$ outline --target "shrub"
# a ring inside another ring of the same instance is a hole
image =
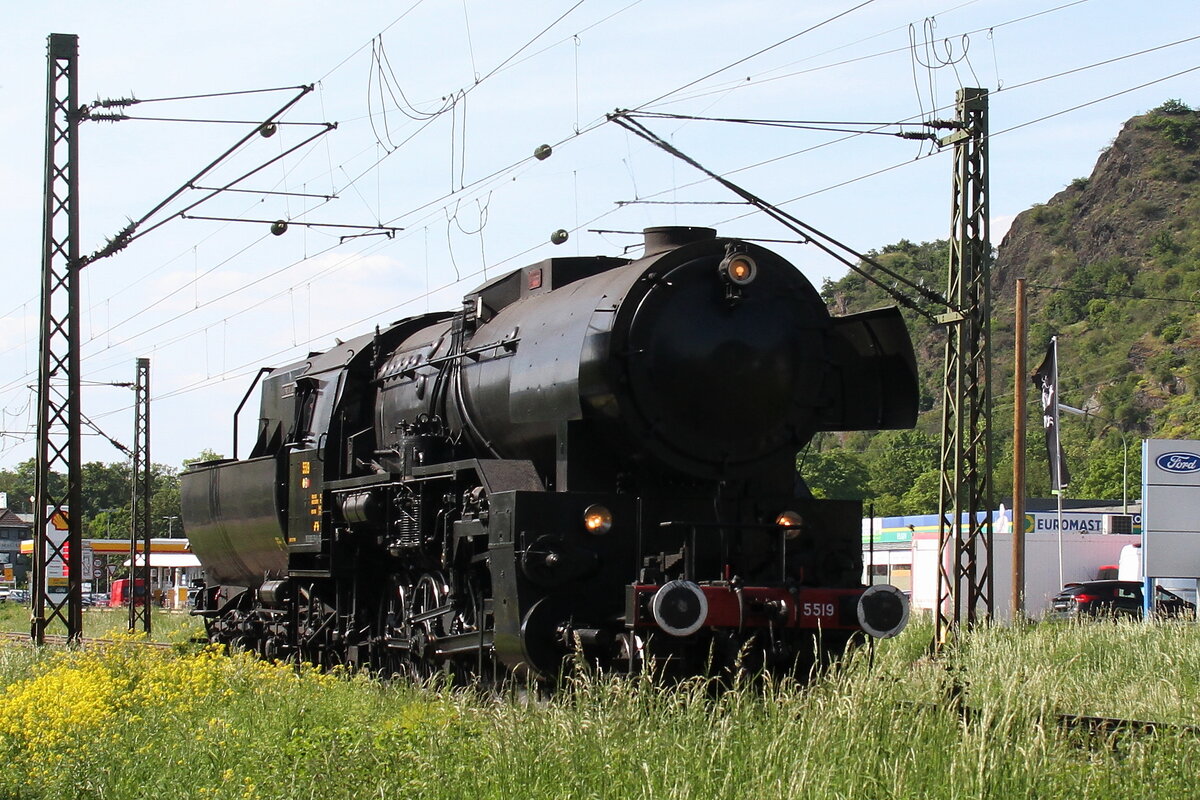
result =
[[[1135,217],[1146,220],[1160,220],[1166,216],[1167,210],[1163,205],[1154,201],[1145,198],[1141,198],[1131,203],[1130,210]]]
[[[1174,343],[1183,334],[1183,320],[1180,314],[1172,312],[1162,317],[1158,322],[1153,329],[1154,334],[1161,337],[1168,343]]]
[[[1178,99],[1169,99],[1161,105],[1154,109],[1152,113],[1168,115],[1179,115],[1192,113],[1193,109]]]
[[[1149,114],[1144,124],[1150,129],[1159,131],[1174,145],[1186,150],[1194,149],[1200,136],[1200,116],[1185,105],[1176,101],[1174,105],[1165,104]]]

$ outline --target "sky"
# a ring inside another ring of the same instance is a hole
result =
[[[81,277],[83,413],[104,436],[85,429],[84,461],[123,461],[110,439],[133,444],[133,392],[136,358],[151,359],[151,461],[176,467],[206,449],[231,455],[233,413],[260,367],[283,365],[408,315],[453,308],[482,281],[553,255],[636,255],[642,227],[671,224],[712,226],[722,235],[786,240],[774,245],[818,286],[846,270],[678,158],[605,120],[615,108],[712,119],[800,121],[802,128],[658,117],[639,121],[689,156],[862,253],[896,242],[946,239],[950,230],[952,149],[881,133],[930,130],[922,122],[953,119],[956,89],[975,86],[989,90],[991,239],[998,246],[1013,217],[1087,174],[1126,120],[1172,99],[1200,105],[1200,20],[1193,0],[809,0],[508,0],[344,0],[336,5],[305,0],[176,4],[138,0],[46,0],[7,8],[0,59],[0,240],[6,242],[0,315],[0,469],[34,457],[48,34],[79,36],[79,102],[135,97],[124,122],[86,121],[79,126],[80,250],[91,254],[131,221],[145,219],[128,248],[84,267]],[[289,103],[273,137],[251,136],[227,158],[218,158]],[[255,399],[243,413],[241,455],[254,428]],[[291,221],[284,235],[271,235],[273,220]],[[553,153],[543,160],[532,156],[545,143]]]

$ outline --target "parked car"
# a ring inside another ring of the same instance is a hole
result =
[[[1068,584],[1052,601],[1052,609],[1047,617],[1051,619],[1071,619],[1083,617],[1125,617],[1141,618],[1143,614],[1143,583],[1139,581],[1100,580]],[[1161,587],[1156,587],[1155,613],[1164,616],[1195,616],[1196,605]]]

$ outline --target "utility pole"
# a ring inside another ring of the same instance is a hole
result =
[[[320,131],[218,189],[205,189],[208,195],[148,226],[150,220],[248,142],[254,136],[270,137],[282,123],[276,120],[315,88],[311,85],[267,91],[297,90],[297,94],[139,220],[132,221],[91,256],[79,255],[78,128],[82,120],[117,122],[132,118],[117,110],[142,101],[131,99],[97,100],[93,109],[79,105],[77,97],[78,36],[52,33],[48,39],[48,62],[42,277],[41,342],[39,363],[36,477],[31,638],[42,645],[47,624],[57,618],[66,625],[68,639],[76,640],[82,635],[82,556],[81,443],[79,272],[85,265],[117,253],[135,239],[180,216],[337,127],[336,123],[322,123]],[[143,591],[149,592],[150,565],[148,361],[139,358],[139,378],[146,379],[138,403],[137,431],[142,447],[134,458],[134,514],[131,529],[131,574],[136,576],[136,541],[144,541]],[[393,236],[397,228],[328,225],[332,227],[366,228]],[[65,475],[65,487],[59,492],[51,481]],[[130,626],[134,629],[139,613],[131,603]],[[143,615],[144,631],[150,632],[149,609]],[[292,225],[313,226],[325,224],[292,221]]]
[[[140,626],[147,636],[151,633],[150,582],[151,532],[151,481],[149,435],[150,427],[150,390],[149,377],[150,363],[148,358],[138,358],[136,362],[135,399],[135,422],[133,456],[133,485],[131,509],[130,547],[129,630],[134,633]],[[137,589],[140,580],[142,588],[140,605]],[[142,555],[142,565],[138,566],[139,548]]]
[[[991,559],[993,523],[990,366],[990,261],[987,138],[987,90],[966,87],[957,91],[955,131],[940,141],[942,145],[954,144],[954,163],[951,252],[948,268],[947,311],[938,320],[948,327],[945,361],[939,503],[938,598],[935,614],[935,647],[945,644],[963,623],[972,624],[993,612],[993,573]]]
[[[79,251],[78,127],[80,112],[77,100],[78,36],[52,33],[48,38],[47,105],[43,229],[42,292],[38,404],[31,637],[36,644],[44,644],[47,625],[56,619],[64,623],[68,640],[78,640],[82,633],[82,534],[79,341],[79,271],[82,266]],[[58,488],[50,483],[56,470],[65,477],[65,486]]]
[[[1016,623],[1024,619],[1025,571],[1024,493],[1025,487],[1025,442],[1027,409],[1026,396],[1028,377],[1026,373],[1026,341],[1027,319],[1025,278],[1016,278],[1015,320],[1015,346],[1013,438],[1012,551],[1012,621]]]

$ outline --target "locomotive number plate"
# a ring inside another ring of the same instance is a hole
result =
[[[836,614],[836,608],[834,603],[830,602],[804,602],[800,604],[800,614],[804,617],[833,618]]]

